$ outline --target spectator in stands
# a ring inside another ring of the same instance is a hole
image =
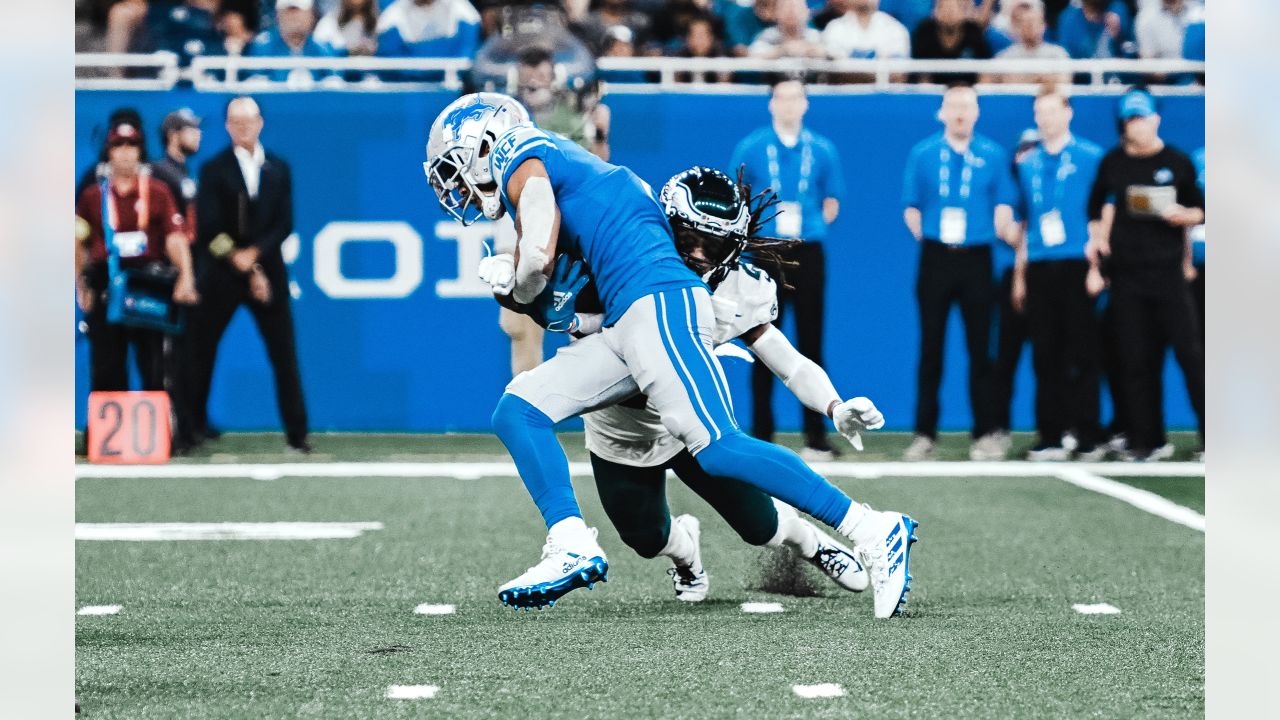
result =
[[[787,57],[796,58],[817,58],[826,57],[826,51],[822,44],[822,35],[809,22],[809,9],[804,0],[777,0],[776,9],[777,25],[762,31],[750,45],[749,54],[754,57],[770,59]]]
[[[130,52],[144,52],[169,51],[177,55],[181,64],[186,65],[194,56],[239,54],[251,37],[259,17],[257,6],[248,0],[187,0],[177,4],[153,4],[148,7],[144,24],[133,34],[129,44]]]
[[[1016,0],[1012,12],[1012,27],[1016,40],[1014,44],[996,54],[995,58],[1009,60],[1069,60],[1069,55],[1062,47],[1045,41],[1046,26],[1043,6],[1040,0]],[[988,82],[1027,83],[1070,83],[1070,73],[1055,74],[1012,74],[994,75],[984,80]]]
[[[1159,5],[1149,4],[1140,10],[1135,21],[1135,31],[1139,54],[1142,58],[1179,59],[1183,57],[1183,47],[1187,27],[1204,19],[1204,6],[1197,0],[1160,0]]]
[[[683,44],[686,37],[689,24],[696,19],[709,18],[715,21],[712,0],[669,0],[661,12],[653,17],[650,35],[653,42],[665,54],[670,54]]]
[[[1059,17],[1056,38],[1073,59],[1103,59],[1129,57],[1133,52],[1131,15],[1127,6],[1123,0],[1078,0],[1063,10]]]
[[[750,46],[756,37],[767,28],[772,26],[776,19],[776,0],[757,0],[753,3],[749,0],[738,0],[722,5],[720,11],[725,22],[726,42],[732,54],[740,57],[748,55]]]
[[[938,397],[942,377],[946,327],[952,305],[959,305],[968,352],[970,405],[973,415],[971,460],[1004,460],[1007,444],[997,430],[991,383],[990,343],[993,289],[992,245],[996,238],[998,214],[1013,213],[1003,199],[1012,196],[1010,162],[1003,148],[974,130],[979,114],[977,94],[971,87],[958,86],[946,90],[938,116],[945,129],[915,145],[907,160],[903,180],[904,223],[921,247],[916,289],[920,315],[920,341],[915,436],[903,457],[909,461],[927,460],[934,454],[940,407]]]
[[[683,41],[671,54],[676,57],[693,58],[714,58],[726,56],[724,48],[716,32],[716,19],[710,15],[703,15],[691,19],[687,25]],[[730,80],[731,73],[697,72],[683,72],[676,75],[676,82],[696,82],[705,83],[726,82]]]
[[[471,58],[479,46],[479,14],[467,0],[396,0],[380,14],[378,25],[377,55],[391,57],[448,57]]]
[[[311,35],[316,21],[313,0],[275,0],[275,26],[259,34],[249,48],[247,54],[264,57],[332,57],[337,54],[333,49],[316,41]],[[304,85],[319,75],[329,75],[326,71],[313,72],[303,67],[290,70],[271,71],[269,75],[273,80],[298,82]]]
[[[882,0],[880,8],[898,20],[911,32],[924,20],[930,16],[933,10],[934,0]]]
[[[607,55],[608,46],[616,42],[620,42],[620,34],[611,29],[621,26],[630,30],[630,37],[625,43],[631,46],[633,56],[636,49],[645,46],[649,41],[651,21],[648,16],[633,9],[629,0],[599,0],[599,5],[582,20],[573,24],[572,30],[588,47],[602,55]],[[625,52],[625,48],[619,47],[614,52]]]
[[[604,57],[634,57],[636,53],[635,42],[635,36],[632,30],[626,25],[616,25],[607,28],[600,54]],[[612,79],[624,81],[629,81],[615,74]],[[642,81],[644,78],[636,78],[635,81]]]
[[[992,50],[985,36],[983,25],[969,17],[970,0],[935,0],[933,15],[920,23],[911,37],[912,57],[919,59],[987,59],[993,56]],[[938,82],[945,81],[968,83],[976,82],[976,73],[926,73],[917,75],[917,82]]]
[[[822,41],[829,55],[834,58],[910,58],[910,33],[900,22],[879,9],[880,0],[848,0],[849,11],[842,16],[831,21],[822,32]]]
[[[322,17],[316,25],[312,36],[315,41],[330,48],[338,55],[357,56],[367,56],[375,54],[377,46],[378,3],[374,0],[341,0],[340,4]]]

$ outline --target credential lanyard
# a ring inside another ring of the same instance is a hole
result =
[[[939,193],[944,203],[950,199],[951,191],[951,170],[950,166],[952,150],[944,143],[940,151],[939,184]],[[961,173],[961,183],[958,195],[962,205],[968,202],[971,192],[973,175],[976,158],[971,150],[967,149],[963,155],[964,164]]]
[[[115,197],[111,189],[109,176],[104,174],[99,181],[100,192],[102,199],[102,221],[105,247],[108,254],[108,276],[113,277],[119,273],[119,251],[115,243],[115,235],[117,228],[119,215]],[[149,177],[141,172],[137,178],[139,195],[137,224],[139,229],[145,232],[149,219]]]
[[[802,131],[799,137],[801,148],[801,161],[796,201],[801,201],[806,194],[809,187],[813,161],[813,152],[808,131]],[[771,186],[781,197],[782,191],[778,146],[771,142],[766,149]]]
[[[1033,212],[1042,213],[1055,209],[1061,210],[1065,191],[1065,182],[1069,175],[1072,168],[1069,148],[1061,153],[1058,167],[1055,176],[1054,201],[1052,207],[1044,208],[1044,157],[1045,153],[1043,146],[1036,155],[1032,169],[1032,176],[1031,180],[1033,201]]]

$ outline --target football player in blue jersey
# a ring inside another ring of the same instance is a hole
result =
[[[715,320],[709,287],[679,257],[666,216],[648,186],[629,169],[603,162],[568,140],[537,129],[513,98],[492,94],[471,94],[444,108],[430,130],[424,170],[443,208],[463,224],[512,213],[518,233],[516,253],[487,258],[480,275],[500,297],[540,308],[548,330],[592,331],[573,310],[574,297],[589,276],[602,304],[599,332],[560,350],[552,359],[512,380],[493,413],[494,431],[508,449],[550,532],[539,563],[498,589],[502,602],[519,607],[543,607],[569,592],[607,578],[607,558],[581,514],[571,486],[567,460],[554,434],[555,422],[618,403],[640,390],[670,433],[681,441],[709,474],[741,481],[814,516],[855,542],[871,580],[876,618],[898,615],[909,591],[909,552],[917,522],[902,513],[877,511],[856,503],[808,467],[795,453],[743,434],[734,419],[727,383],[713,348]],[[838,428],[865,428],[869,419],[853,400],[828,409]]]

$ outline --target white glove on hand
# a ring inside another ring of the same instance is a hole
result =
[[[488,284],[496,295],[509,295],[515,287],[515,260],[512,254],[499,254],[483,258],[478,265],[478,274],[480,279]]]
[[[875,430],[884,426],[884,415],[876,408],[871,400],[865,397],[855,397],[836,406],[832,413],[833,420],[838,431],[847,438],[856,450],[863,451],[863,446],[860,435],[861,430]]]

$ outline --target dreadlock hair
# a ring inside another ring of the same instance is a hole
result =
[[[743,197],[747,199],[750,215],[750,220],[743,254],[773,277],[780,288],[794,289],[786,280],[786,271],[797,268],[799,263],[786,257],[787,252],[802,244],[803,240],[795,238],[782,238],[759,235],[760,229],[777,217],[779,211],[775,209],[780,200],[773,188],[767,188],[753,196],[751,184],[745,181],[745,165],[738,167],[737,182]]]

